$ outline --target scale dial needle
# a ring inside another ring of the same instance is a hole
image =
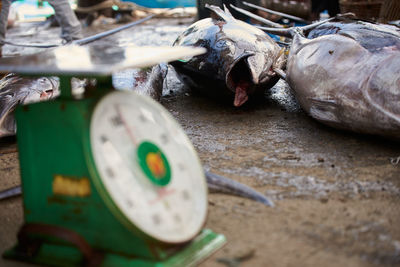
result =
[[[124,117],[121,111],[121,109],[120,105],[116,104],[115,107],[117,114],[123,125],[125,129],[126,130],[129,137],[133,144],[136,145],[137,143],[137,141],[133,133]]]

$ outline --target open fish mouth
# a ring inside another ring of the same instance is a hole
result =
[[[248,54],[243,56],[236,60],[230,69],[227,73],[226,78],[226,82],[227,86],[235,95],[234,99],[234,103],[233,103],[235,107],[239,107],[243,105],[248,99],[253,90],[254,85],[258,84],[259,80],[258,75],[255,75],[254,71],[248,59],[254,54]]]

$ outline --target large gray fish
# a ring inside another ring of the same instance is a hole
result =
[[[292,43],[287,66],[287,81],[293,90],[303,109],[314,118],[321,122],[331,126],[363,133],[375,134],[400,138],[400,30],[393,26],[372,24],[373,23],[346,20],[341,22],[330,22],[319,26],[306,34],[307,38],[303,37],[301,33],[296,33]]]
[[[364,133],[400,138],[400,28],[393,26],[362,21],[345,16],[338,16],[335,21],[329,21],[300,28],[278,29],[262,28],[273,33],[283,35],[290,35],[293,39],[287,63],[286,80],[295,93],[297,99],[304,110],[314,118],[323,123],[334,127]]]
[[[8,74],[0,80],[0,137],[5,136],[15,135],[16,131],[16,125],[14,117],[14,110],[18,104],[26,104],[46,100],[54,97],[59,94],[59,82],[58,78],[52,77],[31,78],[25,77],[21,77],[15,74]]]
[[[262,95],[265,90],[273,86],[279,79],[274,70],[280,69],[284,62],[284,56],[279,46],[264,32],[246,23],[235,19],[225,7],[225,12],[215,6],[206,6],[214,12],[213,18],[207,18],[194,23],[177,38],[173,45],[205,47],[208,53],[185,60],[171,62],[181,80],[191,88],[197,89],[207,95],[233,98],[233,104],[237,107],[243,105],[251,95]]]

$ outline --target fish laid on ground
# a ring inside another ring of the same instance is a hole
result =
[[[16,135],[16,125],[14,115],[14,110],[18,104],[26,104],[46,100],[55,97],[59,94],[59,80],[55,77],[45,77],[37,78],[21,77],[15,74],[9,74],[0,80],[0,137],[5,136]]]
[[[327,22],[314,26],[274,30],[269,28],[263,29],[276,34],[291,35],[293,39],[291,45],[290,53],[287,61],[286,80],[294,92],[300,104],[305,111],[314,118],[327,125],[356,132],[400,138],[400,28],[393,26],[362,21],[346,16],[337,16],[336,20]]]
[[[321,122],[331,126],[363,133],[375,134],[400,138],[400,31],[389,26],[353,21],[329,22],[318,27],[308,33],[306,39],[299,33],[295,34],[291,47],[287,67],[287,81],[293,89],[298,100],[303,109],[314,118]]]
[[[133,90],[139,94],[148,96],[152,98],[157,101],[160,101],[162,95],[163,85],[168,72],[168,65],[164,63],[155,66],[151,68],[143,69],[139,69],[134,75],[135,84],[133,86]]]
[[[171,63],[182,82],[204,94],[215,97],[227,97],[233,100],[234,106],[238,107],[244,104],[250,96],[256,97],[262,95],[266,89],[271,88],[279,79],[275,72],[276,69],[280,69],[285,59],[281,49],[267,34],[253,26],[234,18],[225,7],[225,12],[215,6],[207,6],[213,13],[213,17],[200,20],[193,24],[178,37],[173,45],[203,47],[208,50],[205,54],[184,60],[176,61]]]

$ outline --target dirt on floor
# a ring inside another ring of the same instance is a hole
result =
[[[171,71],[161,102],[180,123],[193,143],[206,169],[231,178],[254,188],[272,199],[276,206],[272,208],[247,199],[217,193],[208,195],[209,211],[206,227],[226,236],[227,244],[201,265],[204,266],[400,266],[400,162],[400,143],[375,136],[360,135],[333,129],[322,125],[310,118],[300,109],[285,83],[281,82],[266,96],[265,101],[238,109],[229,104],[208,99],[183,90]],[[138,44],[170,44],[191,21],[187,20],[158,20],[128,31],[114,39],[120,45],[132,42]],[[0,201],[0,253],[16,243],[16,234],[23,221],[21,197]],[[20,183],[18,153],[14,138],[0,139],[0,191]],[[130,71],[115,75],[115,85],[129,83]],[[25,266],[24,264],[0,259],[0,266]],[[10,47],[5,47],[5,53],[15,51]],[[155,34],[160,37],[154,38],[150,35]],[[46,30],[35,35],[45,34]],[[52,29],[56,37],[58,32]]]

